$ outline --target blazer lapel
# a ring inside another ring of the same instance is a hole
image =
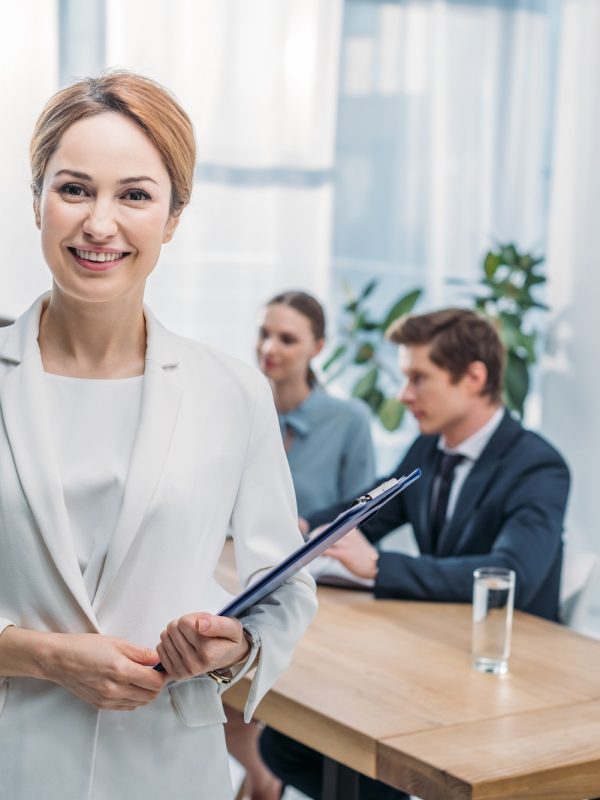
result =
[[[66,585],[75,598],[95,630],[100,630],[85,587],[72,539],[55,448],[52,438],[52,421],[44,401],[45,391],[43,367],[37,341],[40,317],[44,298],[40,298],[16,324],[0,356],[4,360],[16,364],[0,383],[0,407],[13,457],[22,488],[48,553]]]
[[[118,573],[137,534],[161,476],[173,437],[181,401],[181,388],[177,380],[178,355],[176,345],[176,338],[162,327],[145,308],[148,342],[143,385],[140,418],[124,493],[122,506],[104,563],[98,566],[99,580],[93,603],[94,610],[98,611]]]
[[[503,419],[468,475],[462,487],[456,503],[456,509],[448,524],[441,532],[436,555],[444,556],[455,552],[455,548],[469,519],[478,506],[480,499],[494,478],[501,465],[504,454],[522,429],[519,423],[512,419],[509,412],[505,412]]]
[[[436,472],[437,458],[438,449],[437,446],[438,437],[430,437],[428,452],[424,455],[422,463],[422,469],[423,473],[420,479],[421,485],[419,493],[415,493],[410,499],[407,492],[407,501],[414,500],[418,501],[419,505],[417,517],[418,521],[419,529],[414,531],[416,538],[422,553],[431,553],[430,516],[431,494]]]

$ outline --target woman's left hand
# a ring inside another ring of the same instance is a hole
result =
[[[249,653],[251,647],[244,634],[242,624],[236,619],[224,617],[202,612],[189,614],[171,622],[161,634],[161,641],[156,648],[161,661],[170,677],[176,680],[185,680],[215,670],[229,667],[244,661]]]

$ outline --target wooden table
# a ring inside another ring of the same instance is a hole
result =
[[[450,604],[375,600],[370,593],[320,588],[318,616],[295,652],[291,666],[260,704],[255,717],[341,764],[428,800],[455,798],[574,800],[600,795],[600,644],[559,626],[520,612],[515,613],[510,671],[505,677],[478,673],[470,667],[471,606]],[[227,691],[226,702],[239,709],[243,708],[249,682],[244,679]],[[231,554],[227,553],[221,581],[232,589]]]

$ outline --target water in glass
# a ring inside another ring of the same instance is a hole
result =
[[[505,574],[495,574],[491,571],[477,570],[475,574],[473,602],[473,638],[472,645],[473,665],[480,671],[501,674],[508,670],[508,660],[510,649],[514,587],[514,574],[507,570]]]

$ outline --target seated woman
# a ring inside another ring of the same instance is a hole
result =
[[[296,494],[299,514],[301,518],[323,507],[328,503],[353,499],[375,480],[374,457],[368,413],[359,402],[337,399],[326,393],[318,384],[310,361],[323,350],[325,339],[325,316],[322,306],[314,297],[302,291],[288,291],[271,298],[262,311],[256,349],[259,366],[271,385]],[[228,722],[226,732],[229,750],[247,770],[244,792],[253,800],[275,800],[281,796],[282,783],[266,768],[258,753],[257,741],[262,729],[257,725],[245,726],[239,713],[227,707]]]
[[[361,402],[338,399],[326,393],[319,385],[310,361],[322,351],[325,341],[325,316],[322,306],[314,297],[302,291],[287,291],[272,298],[263,309],[256,348],[259,367],[271,384],[296,494],[299,516],[303,517],[324,506],[328,499],[336,498],[338,502],[353,498],[375,479],[374,455],[368,414]]]

